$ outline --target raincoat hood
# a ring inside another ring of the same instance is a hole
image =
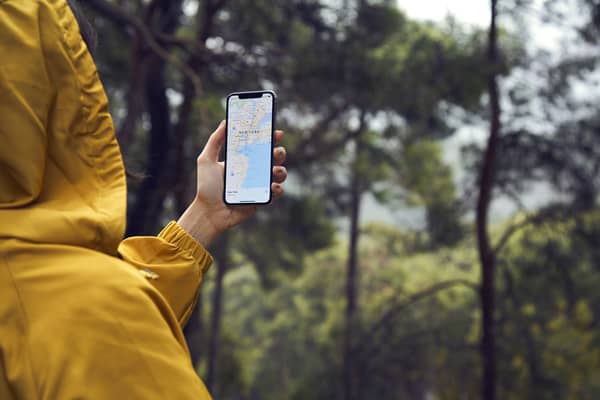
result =
[[[118,245],[123,236],[126,207],[126,187],[124,169],[105,93],[92,58],[79,34],[78,23],[65,0],[26,1],[18,2],[2,0],[0,4],[8,11],[0,14],[0,23],[12,33],[2,38],[4,55],[0,67],[0,91],[2,98],[0,112],[0,238],[16,238],[31,242],[81,246],[116,255]]]

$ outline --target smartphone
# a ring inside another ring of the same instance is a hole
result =
[[[272,182],[273,154],[276,98],[274,91],[254,91],[252,92],[238,92],[228,95],[226,101],[226,126],[224,188],[224,202],[229,205],[253,204],[258,205],[270,203],[272,198],[271,186]]]

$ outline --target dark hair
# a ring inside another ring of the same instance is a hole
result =
[[[78,23],[80,32],[82,37],[86,44],[90,53],[94,55],[97,43],[97,37],[96,32],[88,20],[83,13],[80,6],[76,0],[66,0],[71,9]]]

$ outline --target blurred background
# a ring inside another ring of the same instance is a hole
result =
[[[111,109],[129,172],[145,175],[129,181],[128,235],[153,234],[184,210],[195,193],[195,159],[210,133],[225,116],[224,97],[235,90],[274,89],[279,96],[278,128],[286,130],[289,178],[284,199],[260,210],[255,218],[223,236],[211,249],[216,261],[207,276],[186,334],[195,365],[216,399],[600,399],[600,91],[600,1],[588,0],[87,0],[81,2],[100,39],[95,58],[111,101]]]

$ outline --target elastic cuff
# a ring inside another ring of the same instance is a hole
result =
[[[212,263],[213,259],[206,249],[190,235],[180,226],[175,221],[171,221],[157,236],[176,246],[180,249],[189,253],[202,268],[202,272],[206,271]]]

